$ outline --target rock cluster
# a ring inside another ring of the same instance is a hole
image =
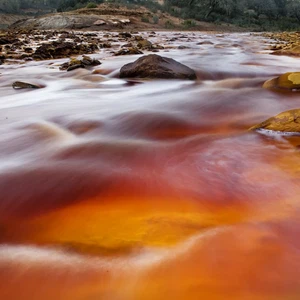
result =
[[[52,59],[61,58],[67,57],[73,55],[77,55],[91,53],[95,52],[98,48],[97,45],[93,44],[80,44],[73,42],[68,42],[52,41],[54,42],[46,43],[37,48],[33,55],[32,56],[33,59],[38,60]]]
[[[62,58],[69,57],[73,55],[89,54],[97,51],[100,47],[99,43],[100,41],[95,33],[76,33],[64,31],[44,31],[23,30],[19,31],[10,32],[0,35],[0,58],[3,63],[3,59],[26,60],[40,60]],[[48,42],[44,41],[51,40]]]
[[[296,56],[296,57],[300,56],[300,32],[283,32],[279,33],[270,33],[263,35],[266,37],[274,39],[277,42],[268,49],[274,51],[270,54],[275,55],[279,55]]]
[[[90,58],[89,56],[83,55],[83,57],[81,60],[77,59],[70,59],[70,61],[65,63],[60,66],[60,70],[72,71],[73,70],[79,68],[86,68],[94,66],[97,66],[101,64],[102,63],[98,60]]]

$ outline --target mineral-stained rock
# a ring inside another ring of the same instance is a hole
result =
[[[164,57],[154,54],[149,54],[151,55],[144,56],[140,58],[134,62],[123,66],[120,71],[120,78],[153,78],[176,79],[188,79],[193,80],[197,78],[195,72],[190,68],[172,59]]]
[[[270,118],[263,122],[250,128],[250,130],[259,130],[263,129],[268,130],[283,132],[300,133],[300,109],[295,109],[287,111],[286,111],[279,114],[275,116]]]
[[[34,89],[42,88],[42,86],[37,85],[29,83],[18,81],[17,81],[13,83],[12,86],[15,89],[25,89],[29,88]]]
[[[276,51],[271,53],[271,54],[276,55],[280,55],[295,56],[299,57],[300,55],[300,46],[298,45],[294,45],[296,46],[292,45],[294,46],[279,49]]]
[[[84,68],[86,67],[82,64],[76,64],[69,66],[67,69],[67,71],[71,71],[79,68]]]
[[[120,34],[119,32],[119,37],[124,38],[129,38],[133,36],[128,32],[121,32]]]
[[[269,89],[281,91],[285,91],[300,92],[300,72],[291,72],[280,75],[279,77],[277,77],[269,80],[264,83],[263,87]]]
[[[86,66],[96,66],[101,64],[101,62],[99,60],[93,59],[91,57],[84,55],[83,56],[83,57],[81,61],[82,64]]]
[[[140,40],[137,45],[137,46],[139,49],[148,50],[152,49],[152,43],[149,41],[145,39],[141,40]]]
[[[105,42],[104,43],[100,43],[99,46],[101,48],[111,48],[112,47],[111,43]]]
[[[32,57],[38,60],[42,58],[42,59],[46,59],[61,58],[68,57],[72,55],[76,55],[87,53],[91,53],[95,52],[98,48],[97,45],[93,44],[79,44],[71,42],[66,42],[52,41],[54,42],[42,44],[40,47],[38,47]]]
[[[143,52],[138,49],[134,47],[129,47],[131,48],[126,48],[122,49],[115,53],[115,56],[126,55],[130,55],[143,54]]]
[[[65,70],[70,71],[74,70],[78,68],[84,68],[88,67],[97,66],[101,64],[101,63],[99,60],[93,59],[91,57],[84,55],[83,56],[82,60],[76,59],[70,59],[70,61],[62,64],[60,67],[60,70]]]

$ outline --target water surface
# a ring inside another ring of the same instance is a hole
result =
[[[264,81],[287,71],[297,71],[300,66],[299,59],[269,55],[267,48],[271,41],[252,34],[234,34],[180,33],[161,32],[152,37],[142,34],[153,42],[165,46],[160,55],[176,59],[194,69],[198,77],[198,81],[162,80],[118,80],[118,70],[125,64],[133,61],[140,56],[114,57],[107,48],[92,56],[102,61],[102,65],[90,70],[81,69],[70,72],[59,71],[59,66],[67,59],[19,64],[11,63],[1,66],[0,99],[0,243],[0,299],[89,299],[123,299],[127,300],[167,299],[300,299],[300,222],[299,218],[300,170],[299,137],[260,134],[248,131],[248,128],[280,112],[300,107],[300,97],[296,94],[277,94],[261,87]],[[42,90],[13,90],[11,84],[16,80],[46,85]],[[118,49],[120,44],[117,39],[112,49]],[[179,50],[180,44],[188,47]]]

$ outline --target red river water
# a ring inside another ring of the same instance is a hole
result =
[[[272,136],[249,131],[248,128],[282,111],[300,107],[300,95],[277,93],[261,88],[264,81],[289,71],[299,71],[300,59],[270,55],[266,49],[271,41],[249,33],[238,34],[180,33],[161,32],[149,39],[167,47],[158,54],[177,60],[194,69],[198,77],[197,81],[163,80],[118,80],[118,71],[124,64],[136,60],[139,56],[111,56],[109,48],[91,56],[101,60],[102,64],[96,73],[92,70],[80,69],[69,72],[60,71],[57,66],[68,59],[1,65],[0,74],[0,299],[19,300],[94,300],[103,299],[114,300],[193,299],[291,300],[300,298],[300,138],[276,135]],[[10,86],[16,80],[46,85],[42,90],[15,90]],[[182,44],[187,49],[177,49]]]

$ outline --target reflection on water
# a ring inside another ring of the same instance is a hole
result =
[[[24,65],[4,65],[1,70],[0,127],[0,191],[0,299],[164,299],[168,297],[175,299],[299,299],[300,287],[299,197],[300,191],[300,138],[293,136],[263,135],[246,130],[253,125],[284,110],[300,107],[299,95],[279,94],[260,88],[264,81],[281,73],[295,70],[300,65],[297,59],[267,55],[266,47],[269,42],[259,37],[247,34],[239,34],[165,33],[161,32],[150,40],[167,47],[159,54],[173,58],[195,69],[199,79],[195,82],[160,80],[143,80],[129,81],[117,79],[118,69],[126,63],[135,60],[138,56],[112,57],[106,49],[94,55],[103,62],[98,71],[81,69],[70,72],[60,72],[57,66],[66,60],[28,62]],[[16,80],[45,85],[43,89],[26,91],[12,89],[11,84]],[[177,49],[181,44],[190,47],[181,51]],[[177,38],[173,43],[169,41],[171,35]]]

